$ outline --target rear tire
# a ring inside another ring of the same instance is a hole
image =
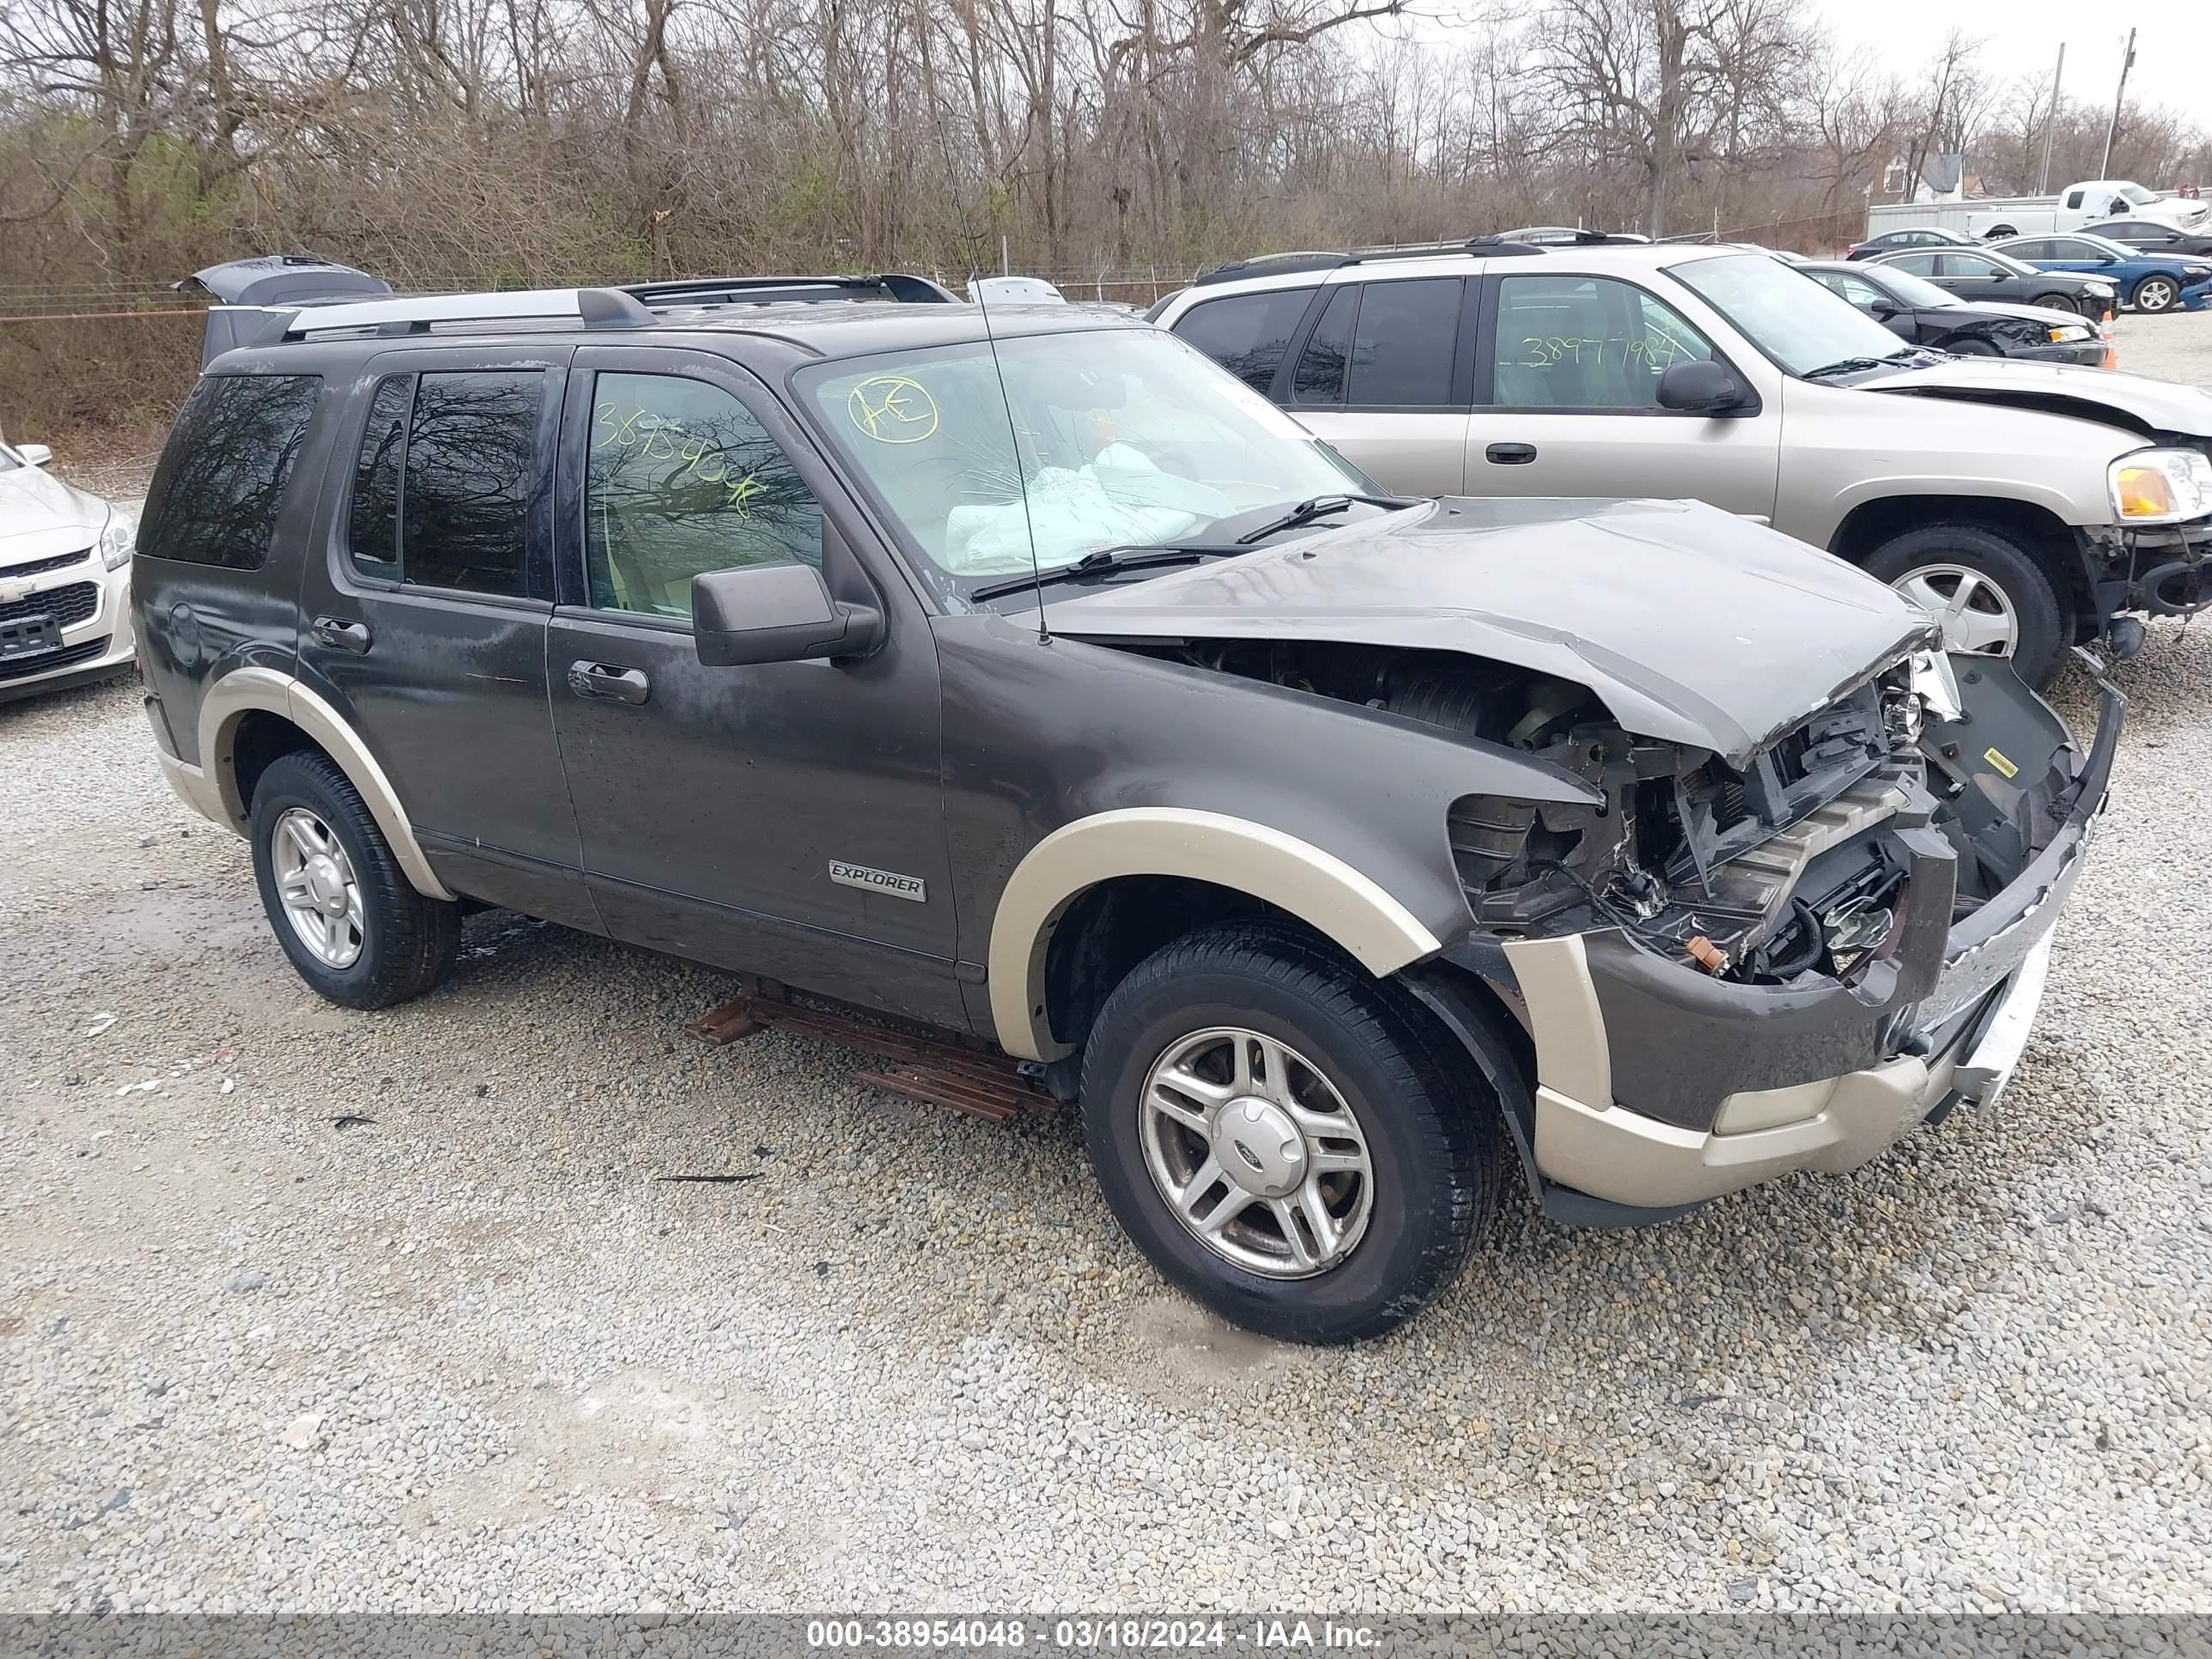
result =
[[[2175,280],[2167,276],[2154,275],[2144,278],[2137,283],[2130,297],[2130,302],[2139,312],[2154,314],[2171,309],[2177,304],[2179,297],[2179,287]]]
[[[1135,968],[1106,1000],[1086,1043],[1080,1092],[1087,1148],[1103,1192],[1126,1231],[1165,1277],[1230,1322],[1281,1340],[1327,1345],[1378,1337],[1413,1318],[1457,1277],[1475,1229],[1495,1212],[1500,1168],[1495,1101],[1416,1004],[1326,946],[1287,926],[1246,921],[1206,929],[1169,945]]]
[[[1936,523],[1906,532],[1880,545],[1861,562],[1868,572],[1933,610],[1953,610],[1963,588],[1967,600],[1946,626],[1946,647],[2011,658],[2016,672],[2031,686],[2044,686],[2055,673],[2067,641],[2058,592],[2031,550],[2002,532],[1966,523]],[[2008,637],[1996,649],[1989,636],[2001,625]]]
[[[460,905],[423,896],[408,882],[366,805],[340,769],[319,752],[294,751],[272,761],[255,785],[249,827],[258,884],[273,932],[298,973],[316,992],[334,1003],[357,1009],[380,1009],[417,997],[434,987],[454,960],[459,939]]]
[[[1986,243],[1992,243],[2015,236],[2019,234],[2015,228],[2008,224],[2002,224],[1993,228],[1983,234],[1983,240]]]

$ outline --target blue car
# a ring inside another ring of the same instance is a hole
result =
[[[2212,259],[2151,253],[2091,234],[2074,234],[2012,238],[1992,245],[1994,248],[2040,269],[2097,275],[2115,282],[2124,302],[2146,313],[2172,309],[2200,310],[2212,305]]]

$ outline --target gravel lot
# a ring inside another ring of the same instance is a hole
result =
[[[1088,1607],[2212,1609],[2212,636],[2163,627],[2123,680],[2135,702],[2107,818],[2059,939],[2043,1021],[1997,1121],[1962,1115],[1851,1177],[1798,1177],[1638,1234],[1571,1233],[1513,1207],[1451,1297],[1407,1334],[1359,1351],[1301,1352],[1226,1330],[1161,1286],[1094,1196],[1073,1122],[995,1127],[910,1106],[851,1083],[849,1054],[779,1033],[707,1051],[680,1027],[726,992],[721,977],[510,917],[471,921],[460,970],[431,999],[379,1016],[337,1011],[304,989],[264,932],[245,849],[170,800],[127,684],[0,709],[0,897],[11,968],[0,1018],[0,1611]],[[2212,316],[2124,323],[2126,364],[2212,382]]]

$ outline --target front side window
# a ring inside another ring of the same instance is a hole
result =
[[[285,488],[315,408],[322,381],[318,375],[219,375],[202,378],[179,414],[153,483],[138,550],[150,556],[238,569],[257,569],[265,562]]]
[[[1710,359],[1711,344],[1674,309],[1638,287],[1611,278],[1571,276],[1508,276],[1500,281],[1494,331],[1496,403],[1502,407],[1577,409],[1656,409],[1656,385],[1666,368],[1679,362]],[[1789,280],[1811,288],[1791,272]]]
[[[2025,261],[2032,261],[2067,257],[2054,252],[2057,245],[2050,240],[2038,239],[2012,242],[2006,246],[2005,252],[2014,258]]]
[[[527,596],[527,508],[537,476],[538,437],[543,417],[546,376],[537,370],[474,370],[426,373],[418,379],[405,447],[400,507],[400,569],[404,583],[510,597]]]
[[[1936,273],[1938,255],[1932,253],[1911,253],[1882,261],[1886,267],[1906,271],[1923,276],[1931,276]]]
[[[1026,336],[957,344],[826,362],[801,370],[794,380],[817,428],[860,475],[924,560],[921,573],[950,603],[964,604],[969,589],[1013,574],[1064,567],[1091,550],[1202,542],[1217,522],[1373,485],[1260,395],[1170,333],[1111,327]]]
[[[1196,304],[1174,325],[1174,331],[1263,395],[1270,392],[1291,338],[1312,298],[1313,289],[1301,288],[1231,296]]]
[[[822,563],[822,511],[788,456],[740,401],[719,386],[680,376],[606,373],[597,376],[585,485],[586,549],[590,603],[593,607],[689,620],[691,579],[707,572],[752,564]]]
[[[1841,272],[1822,271],[1814,273],[1814,279],[1863,311],[1872,313],[1878,307],[1888,306],[1887,296],[1869,282]]]
[[[1346,395],[1350,405],[1372,407],[1433,407],[1449,404],[1463,289],[1460,278],[1410,279],[1365,283],[1358,305]]]
[[[2081,239],[2062,239],[2043,245],[2050,251],[2033,257],[2057,259],[2080,261],[2094,260],[2106,256],[2106,251],[2094,243]]]

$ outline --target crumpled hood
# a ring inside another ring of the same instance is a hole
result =
[[[1448,498],[1424,507],[1047,605],[1054,633],[1097,640],[1201,638],[1322,641],[1454,652],[1517,665],[1589,686],[1631,733],[1714,750],[1739,768],[1776,735],[1931,635],[1926,615],[1856,568],[1768,528],[1694,501]]]
[[[0,568],[92,547],[106,520],[107,506],[98,498],[70,488],[43,469],[20,465],[0,471]]]
[[[2169,432],[2195,438],[2212,437],[2212,392],[2097,368],[1995,358],[1960,358],[1928,367],[1882,374],[1857,383],[1860,390],[1985,402],[2073,416],[2127,428],[2147,436]]]

